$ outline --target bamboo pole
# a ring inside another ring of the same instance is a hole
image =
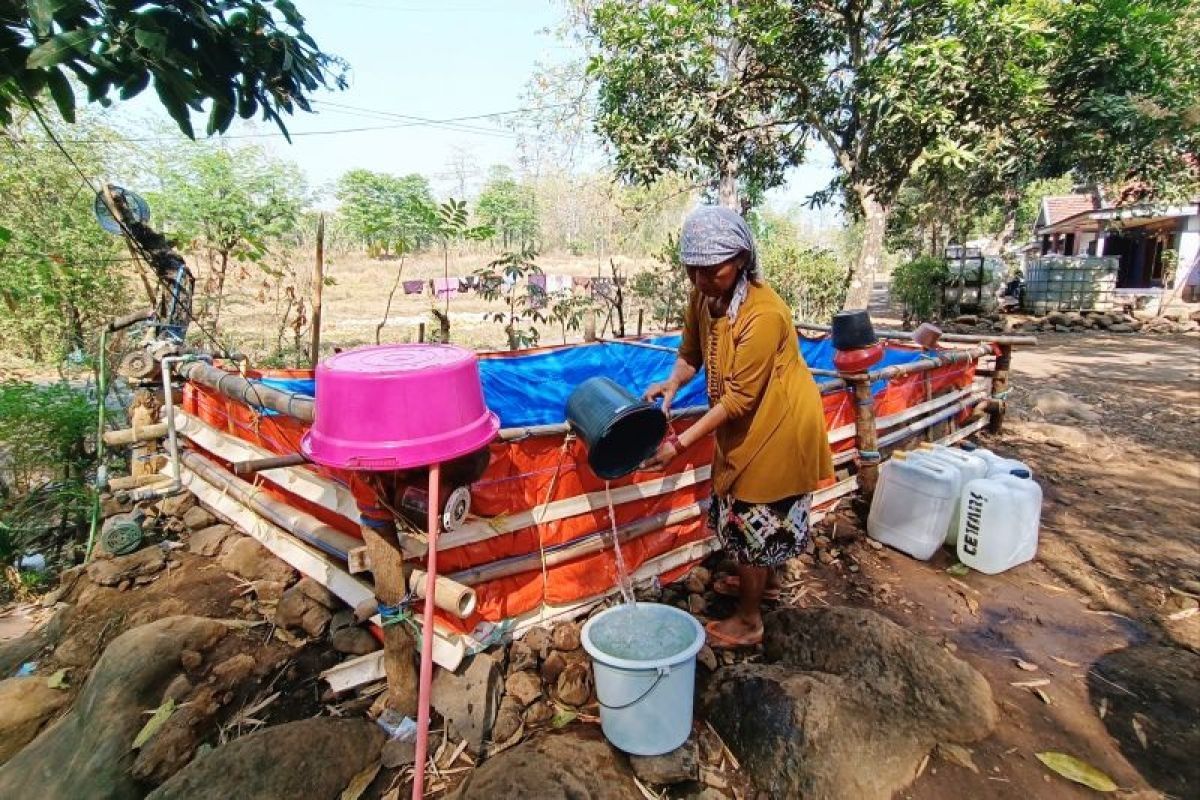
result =
[[[167,427],[165,422],[146,425],[104,432],[104,443],[109,446],[126,446],[141,442],[159,440],[167,435]]]
[[[157,484],[164,479],[161,473],[155,472],[146,474],[126,476],[113,478],[108,481],[108,488],[115,492],[128,491],[134,489]]]
[[[194,381],[213,389],[223,395],[251,406],[265,407],[310,424],[314,421],[314,398],[306,395],[290,393],[252,382],[234,373],[228,372],[200,360],[179,365],[178,372],[185,380]]]
[[[384,669],[387,679],[387,707],[405,716],[415,717],[418,709],[419,679],[416,660],[417,654],[416,636],[410,626],[403,621],[383,625]],[[398,536],[394,524],[382,529],[363,524],[361,530],[371,559],[375,594],[381,604],[394,608],[406,605],[409,599],[407,588],[410,580],[399,546]]]
[[[360,541],[263,492],[259,488],[227,473],[199,454],[189,452],[181,455],[181,462],[205,481],[218,488],[268,521],[324,552],[346,561],[350,551],[360,546]],[[464,619],[473,613],[477,601],[471,589],[439,576],[435,589],[435,606]],[[413,570],[408,584],[416,596],[424,597],[424,571]]]
[[[944,421],[952,418],[963,411],[975,408],[987,399],[983,394],[976,394],[963,399],[952,406],[889,433],[878,440],[878,446],[882,448],[891,447]]]
[[[885,380],[926,371],[953,364],[974,361],[980,358],[991,355],[993,351],[991,345],[979,345],[973,348],[962,350],[942,351],[936,356],[904,364],[894,365],[870,371],[862,375],[849,376],[854,379],[863,378],[870,382]]]
[[[940,341],[962,343],[988,343],[1018,345],[1037,346],[1036,336],[1013,336],[1009,335],[991,336],[967,334],[955,334],[945,333],[940,336]],[[892,339],[913,340],[913,332],[884,329],[875,329],[876,334],[882,338]],[[825,333],[831,332],[832,326],[801,322],[796,324],[796,329]]]
[[[858,452],[858,484],[868,507],[877,483],[879,466],[881,459],[878,449],[878,437],[874,409],[874,401],[871,391],[871,381],[863,379],[854,381],[855,409],[855,428],[856,448]]]
[[[310,463],[308,458],[300,453],[259,458],[232,463],[232,472],[239,476],[256,474],[257,472],[287,467],[297,466]]]
[[[1006,400],[1009,389],[1009,373],[1012,349],[1010,344],[1000,344],[1000,353],[996,358],[996,362],[992,379],[992,402],[990,408],[989,432],[995,434],[1001,431],[1006,410]]]
[[[316,250],[313,276],[312,297],[312,309],[311,338],[309,358],[310,365],[316,367],[319,357],[322,315],[322,299],[324,280],[324,249],[325,217],[323,213],[319,215],[316,239]]]

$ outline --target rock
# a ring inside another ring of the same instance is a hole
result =
[[[509,675],[505,682],[505,694],[513,698],[523,709],[543,694],[539,674],[531,672],[516,672]]]
[[[170,517],[183,517],[186,512],[197,505],[197,498],[189,492],[184,492],[170,497],[165,498],[158,503],[158,507],[160,515]]]
[[[188,672],[196,672],[203,662],[203,657],[201,653],[188,649],[184,649],[180,654],[179,661],[184,670]]]
[[[500,705],[504,688],[500,666],[494,657],[486,653],[476,653],[456,672],[439,670],[433,681],[431,696],[432,707],[445,719],[450,731],[455,738],[466,741],[469,750],[475,754],[482,753],[484,743],[492,733]],[[516,673],[521,676],[533,673]]]
[[[193,761],[147,797],[156,800],[224,800],[235,797],[241,800],[273,800],[284,797],[336,798],[354,776],[380,759],[385,737],[378,725],[364,719],[342,719],[319,717],[265,728],[238,738]]]
[[[186,675],[179,675],[169,683],[163,694],[162,701],[172,700],[177,704],[182,703],[194,689],[193,685]]]
[[[955,324],[971,326],[978,324],[979,319],[976,315],[960,315],[953,320]]]
[[[364,655],[381,649],[382,645],[369,631],[356,626],[340,627],[330,635],[330,643],[333,648],[340,653],[357,656]]]
[[[253,674],[256,664],[254,657],[245,653],[240,653],[216,665],[212,670],[211,675],[223,689],[229,689],[240,683]]]
[[[1065,392],[1055,389],[1039,389],[1031,393],[1029,397],[1029,404],[1046,416],[1068,414],[1078,401],[1073,397]]]
[[[89,564],[86,571],[90,580],[101,586],[116,586],[125,581],[155,575],[166,566],[166,558],[163,551],[160,547],[152,545],[129,555],[110,558],[102,558],[98,557]]]
[[[194,532],[188,542],[189,551],[198,555],[213,557],[219,555],[226,540],[235,534],[234,529],[228,525],[221,524],[211,526]]]
[[[332,617],[331,611],[300,588],[303,580],[285,591],[277,604],[275,612],[275,621],[277,625],[291,629],[301,629],[310,637],[317,638],[323,635]]]
[[[937,742],[968,743],[985,737],[995,724],[996,711],[988,684],[975,670],[938,645],[864,609],[826,608],[818,609],[783,609],[766,616],[765,664],[740,663],[720,669],[711,680],[703,702],[706,715],[765,794],[782,797],[852,797],[867,800],[885,800],[912,781],[921,760]],[[745,708],[756,708],[756,714],[746,715]]]
[[[699,594],[692,594],[688,596],[687,605],[687,609],[691,614],[696,615],[704,614],[707,609],[707,603],[704,597]]]
[[[542,664],[541,669],[541,675],[544,682],[548,685],[554,685],[560,675],[567,666],[567,661],[562,652],[553,650]]]
[[[451,797],[455,800],[496,800],[500,798],[536,798],[540,800],[641,800],[643,796],[637,787],[631,770],[620,755],[604,741],[597,728],[590,726],[571,726],[559,732],[548,732],[524,742],[489,759],[481,766],[471,772]]]
[[[508,668],[510,672],[532,671],[538,669],[538,656],[525,640],[518,640],[511,644],[508,651]]]
[[[553,650],[569,652],[579,649],[581,645],[581,624],[574,622],[562,622],[554,626],[551,635],[551,645]]]
[[[523,722],[527,728],[543,725],[549,722],[554,718],[556,711],[556,707],[553,703],[543,700],[534,702],[525,711],[523,715]]]
[[[491,740],[496,743],[504,743],[508,741],[521,731],[523,722],[523,708],[512,696],[505,696],[502,700],[492,729]]]
[[[683,586],[691,593],[702,593],[706,591],[711,580],[711,574],[709,570],[702,566],[696,566],[689,572]]]
[[[343,609],[333,614],[329,625],[329,629],[331,633],[335,632],[344,628],[356,625],[357,623],[354,612],[349,609]]]
[[[294,572],[291,567],[279,559],[254,539],[249,537],[239,537],[223,554],[220,559],[221,567],[248,581],[263,580],[271,580],[290,585],[294,578]]]
[[[1130,323],[1116,323],[1108,326],[1108,331],[1115,333],[1132,333],[1136,330]]]
[[[0,681],[0,764],[4,763],[31,741],[41,729],[70,699],[70,692],[49,687],[46,676],[30,676],[26,677],[15,677]]]
[[[1070,333],[1071,329],[1068,325],[1056,324],[1053,328],[1055,332],[1062,333]]]
[[[529,630],[522,639],[531,650],[540,658],[545,658],[551,649],[551,638],[548,630],[541,627],[534,627]]]
[[[709,645],[705,644],[700,650],[697,655],[697,661],[711,672],[716,670],[718,666],[717,658],[715,653]]]
[[[11,675],[25,662],[31,660],[39,653],[48,648],[57,646],[74,612],[74,606],[64,604],[57,609],[47,622],[38,627],[28,631],[18,638],[0,642],[0,675]]]
[[[556,697],[561,702],[571,706],[583,706],[589,701],[592,691],[592,674],[590,665],[578,662],[569,664],[558,677],[555,686]]]
[[[310,577],[303,577],[295,584],[294,589],[302,593],[327,609],[333,610],[339,608],[342,604],[339,600],[329,589]]]
[[[198,531],[214,525],[218,522],[217,518],[205,508],[199,505],[195,505],[184,513],[182,519],[183,523],[189,530]]]
[[[251,583],[255,596],[259,601],[269,603],[278,603],[287,588],[285,584],[281,582],[272,580],[258,580]]]
[[[47,729],[0,768],[0,797],[74,798],[83,797],[122,800],[144,797],[145,789],[129,774],[136,754],[129,746],[146,721],[145,711],[159,706],[164,691],[177,675],[180,655],[185,650],[204,651],[216,643],[228,630],[221,622],[197,617],[168,617],[124,632],[109,644],[80,690],[76,703],[59,722]]]
[[[692,736],[678,748],[668,753],[656,756],[641,756],[631,755],[629,759],[631,767],[638,778],[645,782],[656,785],[668,785],[698,780],[699,776],[699,750],[696,738]]]
[[[384,743],[381,753],[381,764],[386,769],[394,769],[411,765],[415,762],[416,750],[416,740],[403,741],[396,739],[390,739]]]

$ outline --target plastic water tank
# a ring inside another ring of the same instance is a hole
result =
[[[1033,559],[1037,550],[1043,492],[1027,470],[1016,469],[1007,474],[970,481],[962,490],[962,507],[957,545],[958,560],[969,567],[985,574],[996,574]]]
[[[943,545],[950,520],[961,493],[961,479],[956,469],[928,458],[909,459],[904,453],[897,453],[882,465],[867,524],[868,535],[880,542],[921,560],[928,560]]]
[[[973,480],[986,477],[989,471],[989,464],[985,459],[971,452],[958,448],[926,443],[910,454],[910,458],[917,457],[924,457],[949,466],[958,471],[962,487]],[[957,541],[961,503],[956,501],[946,534],[945,544],[953,547]]]

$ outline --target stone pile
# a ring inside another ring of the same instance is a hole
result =
[[[1139,310],[1130,313],[1120,310],[1101,311],[1086,310],[1082,311],[1056,311],[1040,317],[1004,317],[998,314],[978,315],[961,315],[942,325],[944,332],[951,333],[982,334],[997,333],[1015,334],[1044,332],[1065,333],[1081,333],[1091,331],[1107,331],[1113,333],[1146,333],[1168,335],[1188,333],[1200,330],[1200,312],[1178,311],[1161,315]]]

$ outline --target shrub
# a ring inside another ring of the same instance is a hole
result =
[[[941,292],[949,277],[948,267],[943,259],[931,257],[921,257],[895,267],[892,275],[890,294],[893,300],[903,304],[905,321],[930,319],[941,313]]]
[[[89,477],[94,467],[95,455],[86,445],[95,423],[95,404],[82,392],[64,383],[45,385],[22,382],[0,383],[0,527],[0,561],[7,562],[24,550],[61,547],[69,538],[82,531],[91,503]]]
[[[681,326],[685,309],[691,290],[691,286],[679,257],[678,237],[672,234],[668,236],[666,243],[653,257],[658,263],[654,268],[634,274],[630,282],[630,290],[638,305],[648,310],[652,321],[664,330]]]
[[[803,321],[825,323],[842,308],[847,292],[847,267],[830,251],[823,248],[806,246],[789,237],[777,236],[766,240],[759,248],[760,266],[765,279],[791,308],[795,317]]]

